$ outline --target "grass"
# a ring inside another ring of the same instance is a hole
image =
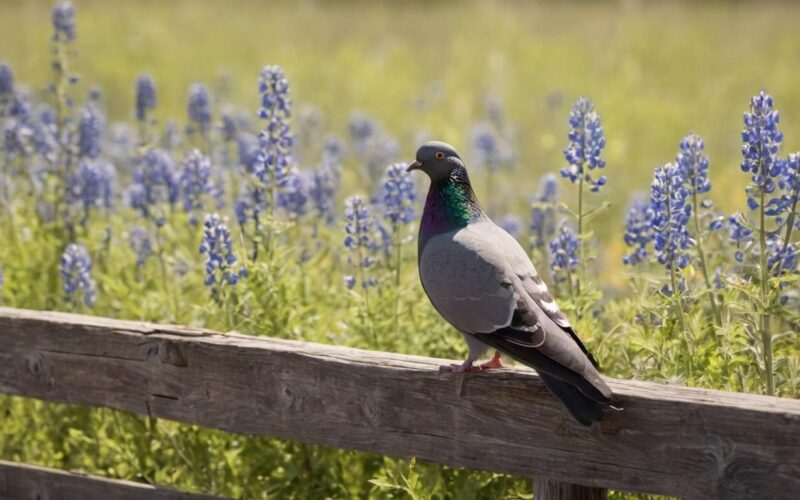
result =
[[[257,74],[267,62],[285,67],[299,116],[312,105],[321,111],[325,130],[345,138],[348,118],[357,109],[377,118],[401,143],[399,159],[411,159],[420,136],[440,138],[456,145],[470,159],[470,125],[483,117],[486,94],[498,96],[517,132],[515,169],[499,172],[489,185],[482,172],[475,172],[477,196],[492,203],[497,215],[510,211],[527,218],[529,198],[542,174],[563,168],[569,106],[580,95],[592,96],[605,125],[608,185],[601,195],[586,195],[589,209],[608,199],[611,208],[588,223],[596,242],[586,251],[598,257],[587,270],[591,283],[577,297],[556,286],[559,299],[609,376],[658,380],[747,392],[765,392],[761,336],[754,319],[767,312],[773,316],[775,392],[793,398],[800,393],[796,313],[748,299],[761,293],[755,283],[732,281],[718,296],[724,316],[715,330],[695,266],[682,272],[691,289],[679,303],[654,292],[667,276],[655,263],[634,276],[622,268],[624,209],[631,192],[648,189],[654,167],[674,159],[680,139],[691,130],[704,137],[711,162],[712,197],[726,213],[744,209],[745,174],[740,172],[742,117],[750,96],[766,87],[781,110],[786,152],[800,149],[800,66],[800,40],[794,34],[800,6],[781,3],[758,5],[715,3],[560,3],[476,2],[472,3],[274,2],[239,1],[231,5],[208,1],[79,1],[76,71],[83,77],[73,94],[81,97],[92,83],[101,86],[111,122],[132,119],[134,77],[150,71],[159,86],[159,126],[172,116],[184,124],[186,90],[191,82],[207,81],[219,102],[232,103],[255,115]],[[341,222],[311,238],[313,222],[286,220],[274,225],[274,253],[248,259],[249,242],[231,220],[237,255],[250,274],[218,307],[203,284],[203,261],[197,253],[202,231],[177,209],[161,233],[161,258],[151,258],[138,273],[127,240],[133,226],[148,224],[130,209],[119,209],[106,219],[98,214],[76,236],[92,253],[99,300],[92,308],[64,302],[56,265],[63,249],[63,237],[34,213],[32,202],[16,193],[13,222],[3,219],[0,259],[5,278],[0,300],[4,306],[70,310],[113,317],[203,325],[218,329],[453,358],[464,356],[462,341],[434,312],[417,282],[414,243],[408,241],[370,270],[381,282],[370,291],[368,315],[363,292],[342,286],[342,276],[351,271],[343,251]],[[530,494],[529,480],[210,430],[116,412],[0,397],[5,424],[0,432],[0,457],[232,496],[293,498],[348,497],[520,498]],[[40,100],[46,100],[50,73],[49,2],[11,0],[0,7],[1,55]],[[337,212],[345,195],[372,190],[352,155],[346,162]],[[729,246],[718,235],[703,241],[712,261],[728,266]],[[575,188],[561,181],[561,197],[575,210]],[[129,182],[133,160],[118,164],[121,184]],[[796,290],[796,282],[774,283],[768,290]],[[413,237],[413,224],[402,236]]]

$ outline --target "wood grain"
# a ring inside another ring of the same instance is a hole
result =
[[[242,433],[276,436],[307,442],[396,456],[412,456],[444,464],[514,474],[597,487],[696,498],[800,498],[800,400],[704,390],[636,381],[608,380],[624,411],[608,411],[603,422],[588,429],[574,423],[529,369],[511,369],[464,375],[437,373],[441,360],[234,334],[222,335],[204,330],[54,313],[0,308],[0,392],[54,401],[115,408]]]
[[[607,489],[570,484],[546,479],[534,480],[534,500],[606,500],[608,496]]]
[[[171,489],[135,482],[110,479],[73,472],[64,471],[31,465],[4,461],[0,460],[0,498],[10,500],[80,500],[98,498],[105,498],[117,500],[138,500],[143,499],[168,500],[211,500],[219,497],[181,492]]]

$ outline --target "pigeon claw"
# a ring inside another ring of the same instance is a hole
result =
[[[457,363],[446,365],[440,365],[439,369],[440,373],[461,373],[474,372],[481,371],[481,367],[477,366],[473,366],[472,362],[466,361],[458,365]]]
[[[501,361],[499,353],[495,353],[495,356],[489,361],[478,366],[481,371],[485,370],[503,368],[504,366]]]

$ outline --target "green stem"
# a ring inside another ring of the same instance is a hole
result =
[[[708,295],[713,317],[717,328],[722,328],[722,322],[721,314],[716,302],[715,293],[710,280],[707,264],[698,212],[699,205],[697,192],[693,182],[692,192],[693,210],[694,221],[697,240],[697,245],[701,268],[706,287],[706,291]],[[716,340],[719,344],[719,339]]]
[[[684,347],[686,359],[686,369],[690,379],[692,376],[692,355],[687,337],[688,332],[684,315],[683,310],[681,297],[677,286],[676,271],[674,261],[670,266],[670,277],[672,288],[673,307],[676,309],[682,331],[680,336]]]
[[[377,348],[377,338],[372,323],[371,310],[370,305],[368,288],[364,286],[366,282],[366,271],[364,264],[363,246],[359,241],[358,248],[358,265],[360,272],[360,280],[364,295],[364,302],[365,320],[369,332],[373,342],[373,346]],[[355,227],[360,227],[361,222],[358,218],[357,210],[356,215]]]
[[[395,305],[395,338],[399,338],[400,324],[401,294],[401,276],[402,254],[402,242],[399,241],[399,231],[397,227],[395,227],[393,236],[396,248],[395,279],[395,292],[396,296]]]
[[[772,395],[774,392],[772,338],[769,325],[770,319],[767,312],[768,302],[768,273],[766,253],[766,233],[765,202],[766,194],[764,189],[760,189],[760,195],[759,218],[759,241],[761,281],[760,286],[761,297],[760,330],[767,386],[767,394]]]
[[[578,242],[579,273],[576,285],[576,295],[580,297],[581,291],[581,284],[585,276],[584,248],[583,227],[583,199],[584,171],[585,165],[583,165],[580,173],[578,192],[578,211],[577,215],[578,221]],[[578,310],[578,314],[580,317],[580,307]]]

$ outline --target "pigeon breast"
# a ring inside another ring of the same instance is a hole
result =
[[[433,305],[442,316],[457,329],[466,333],[489,333],[510,324],[518,301],[513,280],[515,273],[502,249],[492,238],[492,233],[485,231],[486,226],[493,224],[488,220],[434,236],[427,241],[420,256],[419,267],[422,284]]]

